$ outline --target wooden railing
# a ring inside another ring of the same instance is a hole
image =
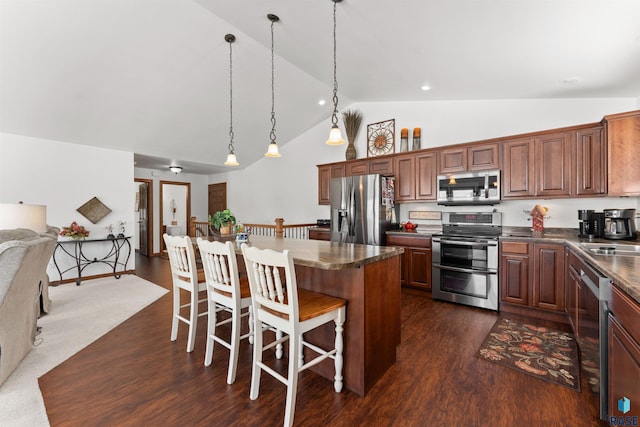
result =
[[[316,225],[316,223],[312,223],[284,225],[284,218],[276,218],[274,224],[267,224],[245,223],[243,224],[249,235],[268,236],[283,238],[302,239],[308,239],[308,228]],[[193,237],[201,237],[209,235],[209,222],[198,222],[196,217],[192,217],[190,222],[189,235]]]

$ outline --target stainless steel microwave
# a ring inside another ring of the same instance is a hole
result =
[[[487,170],[489,171],[468,172],[443,175],[438,175],[437,179],[438,195],[438,204],[450,206],[461,205],[492,205],[500,203],[500,170]]]

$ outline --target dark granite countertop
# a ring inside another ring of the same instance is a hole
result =
[[[282,251],[286,249],[293,255],[294,264],[321,269],[332,270],[340,270],[360,267],[366,264],[372,263],[404,253],[404,248],[345,243],[341,243],[318,240],[292,239],[250,235],[247,244],[262,249],[271,249],[277,251]],[[236,241],[236,253],[241,254],[241,244]],[[196,238],[191,239],[196,245]]]
[[[577,252],[589,263],[603,274],[611,279],[623,291],[640,304],[640,256],[601,255],[591,252],[580,244],[583,243],[601,243],[605,246],[613,244],[620,245],[627,244],[640,245],[640,239],[630,240],[582,239],[578,237],[578,230],[569,228],[550,228],[540,235],[534,235],[530,228],[524,227],[504,227],[500,240],[518,240],[551,242],[568,245]],[[417,230],[410,232],[398,230],[388,231],[387,234],[431,236],[442,232],[441,226],[419,226]]]
[[[601,255],[593,253],[581,245],[581,243],[600,243],[604,246],[615,244],[620,245],[628,244],[633,245],[640,245],[640,239],[632,240],[580,239],[576,229],[552,229],[541,235],[533,236],[531,232],[522,228],[511,228],[503,231],[503,236],[500,240],[526,240],[564,243],[576,251],[590,264],[604,275],[612,279],[613,283],[640,304],[640,256]]]

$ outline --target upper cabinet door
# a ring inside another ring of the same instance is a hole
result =
[[[467,148],[468,154],[467,153],[468,170],[473,171],[485,170],[500,169],[499,152],[499,147],[498,143],[492,143],[480,145],[470,146]]]
[[[345,176],[345,168],[344,164],[327,164],[323,165],[318,165],[318,205],[330,205],[330,183],[332,178],[340,178]]]
[[[579,196],[588,195],[598,195],[606,193],[606,148],[601,125],[592,128],[581,130],[576,132],[576,138],[574,146],[575,168],[575,174],[573,178],[574,190],[574,194]]]
[[[318,165],[318,205],[330,205],[330,196],[329,192],[331,176],[331,165]]]
[[[415,199],[424,201],[429,200],[437,200],[437,158],[436,153],[432,152],[421,154],[416,156],[416,190]]]
[[[394,163],[393,158],[385,158],[383,159],[375,159],[369,160],[369,174],[379,174],[385,176],[394,176]]]
[[[412,154],[400,156],[394,158],[395,181],[395,201],[397,202],[416,201],[416,181],[415,183],[416,175],[415,156]]]
[[[638,161],[640,134],[640,111],[618,114],[605,117],[605,126],[607,138],[608,162],[608,196],[640,196],[640,167],[638,167]]]
[[[443,174],[459,172],[463,172],[467,170],[467,147],[457,147],[459,148],[443,149],[439,150],[440,158],[440,173]]]
[[[503,153],[503,176],[502,195],[504,199],[531,197],[535,196],[534,171],[534,144],[532,138],[523,138],[504,142],[502,147]]]
[[[369,164],[367,160],[361,161],[348,162],[346,165],[346,176],[354,176],[365,175],[369,174]]]
[[[559,132],[535,137],[535,147],[536,151],[535,158],[536,190],[536,195],[540,197],[553,196],[571,196],[571,191],[570,179],[571,175],[571,158],[570,153],[571,143],[573,136],[573,132]]]

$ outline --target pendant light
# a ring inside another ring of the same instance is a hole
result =
[[[234,150],[233,137],[234,137],[233,128],[233,110],[232,97],[233,93],[232,88],[232,44],[235,40],[235,36],[232,34],[226,34],[225,37],[225,41],[229,43],[229,81],[230,85],[229,94],[230,122],[229,133],[230,141],[228,147],[229,152],[226,161],[223,163],[227,166],[239,166]]]
[[[279,17],[272,14],[268,14],[267,17],[271,22],[271,93],[272,97],[271,112],[271,120],[272,128],[270,134],[271,141],[268,147],[268,150],[265,154],[266,157],[281,157],[276,143],[275,124],[276,124],[274,102],[274,55],[274,23],[279,21]]]
[[[330,131],[329,138],[325,143],[329,145],[341,145],[345,143],[344,139],[342,137],[341,132],[338,126],[338,113],[337,78],[336,33],[336,9],[337,3],[343,0],[330,0],[334,2],[333,15],[333,57],[334,61],[333,74],[334,80],[333,99],[334,109],[332,115],[332,127]]]

